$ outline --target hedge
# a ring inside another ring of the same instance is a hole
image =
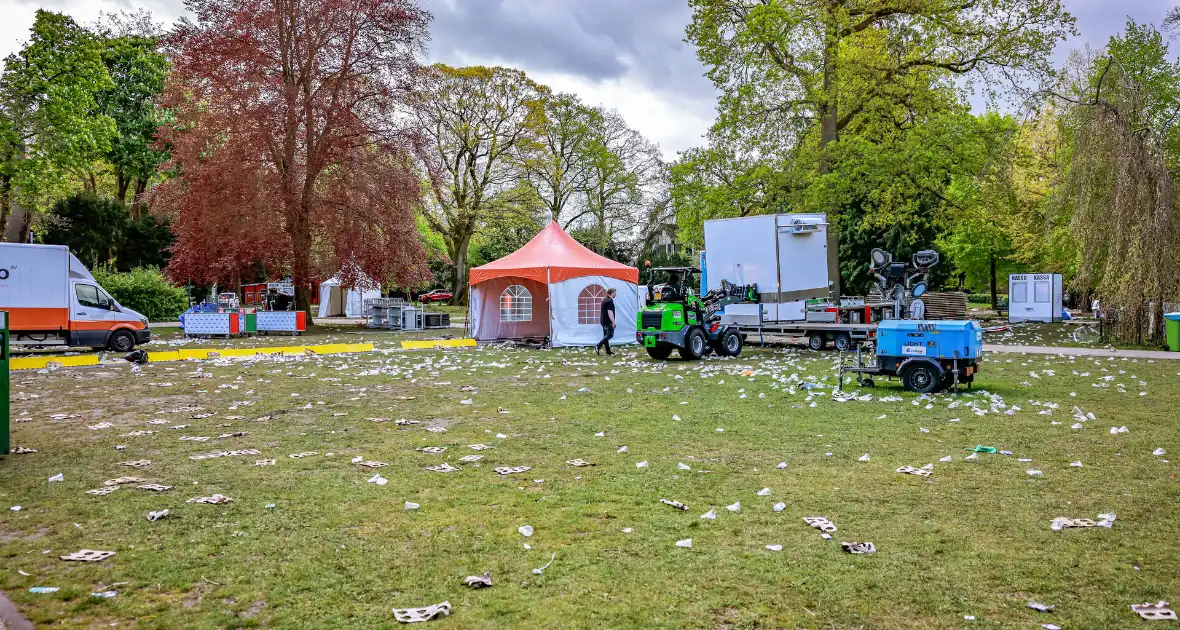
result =
[[[138,312],[153,322],[174,321],[188,308],[188,300],[184,289],[172,286],[165,278],[159,269],[154,267],[140,267],[127,272],[116,272],[107,267],[99,267],[91,271],[99,284],[122,305]]]
[[[991,304],[991,297],[990,293],[972,293],[968,295],[968,301],[971,303]],[[1002,293],[997,295],[998,301],[1005,302],[1008,296]]]

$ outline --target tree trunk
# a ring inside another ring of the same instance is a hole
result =
[[[467,282],[468,278],[467,259],[471,235],[469,232],[459,236],[459,240],[452,252],[449,252],[455,265],[455,270],[453,278],[452,303],[457,305],[465,303],[468,297],[468,287]]]
[[[310,279],[310,256],[311,244],[310,227],[308,219],[309,212],[300,199],[287,202],[297,207],[287,213],[292,243],[292,280],[295,287],[296,308],[305,312],[308,319],[308,323],[312,323],[311,299],[309,295]]]
[[[990,254],[990,289],[991,305],[993,310],[998,309],[997,280],[997,266],[995,254]]]
[[[126,205],[126,196],[129,184],[129,180],[121,170],[117,174],[117,180],[116,199],[122,204]]]
[[[2,241],[6,232],[7,224],[10,215],[11,203],[11,180],[10,176],[0,176],[0,241]]]
[[[836,42],[832,26],[829,24],[827,39],[823,56],[824,69],[823,74],[823,101],[820,108],[821,124],[820,160],[819,168],[820,174],[828,174],[831,170],[830,158],[826,153],[827,146],[838,139],[838,132],[839,110],[835,87],[836,75],[835,63],[836,55]]]
[[[31,211],[27,210],[25,212],[17,242],[24,243],[29,243],[30,241],[32,222],[35,214]]]

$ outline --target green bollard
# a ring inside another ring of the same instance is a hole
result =
[[[0,402],[0,442],[0,455],[8,455],[10,451],[10,397],[9,342],[8,311],[0,311]]]

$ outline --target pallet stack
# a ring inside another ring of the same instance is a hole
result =
[[[967,293],[948,292],[946,293],[932,293],[925,295],[921,298],[925,306],[925,320],[958,320],[967,319]]]

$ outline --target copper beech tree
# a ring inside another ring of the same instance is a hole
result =
[[[421,191],[410,160],[414,135],[399,125],[395,110],[417,69],[431,17],[411,0],[187,0],[195,20],[184,19],[165,41],[174,69],[166,88],[163,104],[172,115],[159,137],[171,149],[172,161],[164,166],[176,175],[156,189],[154,208],[170,217],[177,238],[168,271],[174,279],[204,283],[232,282],[241,272],[262,263],[271,274],[289,272],[295,282],[297,307],[309,309],[309,281],[337,273],[348,287],[370,280],[410,287],[429,277],[414,217]]]

